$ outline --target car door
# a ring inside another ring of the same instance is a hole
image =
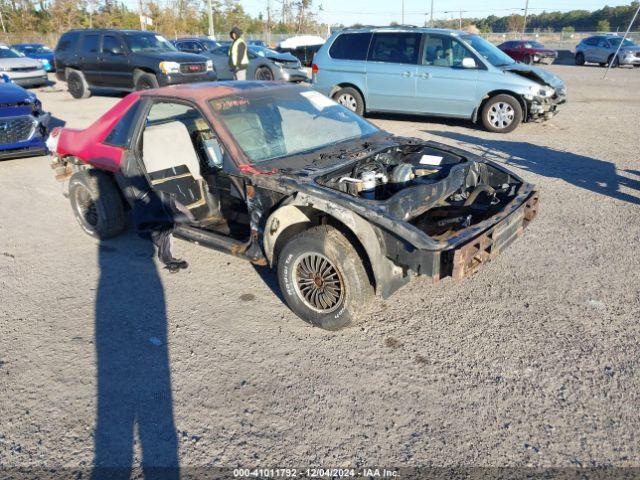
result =
[[[186,216],[187,223],[199,224],[217,221],[221,219],[219,196],[216,191],[215,182],[211,178],[222,165],[224,152],[208,122],[198,109],[191,104],[161,99],[152,101],[145,118],[137,147],[137,152],[149,182],[153,190],[169,197],[174,201],[176,210]]]
[[[218,80],[233,80],[234,77],[230,69],[229,64],[229,46],[220,46],[211,51],[208,57],[212,59],[213,63],[217,76]]]
[[[374,32],[370,47],[366,64],[366,96],[367,110],[407,113],[417,113],[415,98],[415,77],[420,48],[421,34],[412,32]]]
[[[608,58],[611,54],[612,47],[610,43],[607,39],[603,38],[598,41],[597,47],[595,50],[595,56],[594,61],[601,63],[607,62]]]
[[[88,83],[92,85],[98,85],[100,81],[100,71],[101,63],[99,57],[99,47],[100,35],[97,33],[86,33],[82,36],[82,40],[80,48],[79,63],[80,68]]]
[[[598,45],[602,38],[600,37],[594,37],[584,40],[584,47],[585,45],[584,52],[585,60],[589,62],[598,62],[599,55],[598,54]]]
[[[481,65],[478,59],[457,39],[451,36],[434,34],[425,34],[421,61],[416,70],[415,81],[415,95],[414,104],[421,113],[470,118],[479,102],[477,96],[477,86]],[[468,64],[472,60],[476,67],[471,68]]]
[[[101,72],[100,79],[100,84],[104,86],[120,88],[131,88],[133,85],[133,76],[129,57],[126,53],[124,44],[121,38],[114,34],[106,33],[102,35],[100,55],[100,68]]]

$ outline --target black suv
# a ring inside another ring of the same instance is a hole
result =
[[[57,79],[68,82],[68,89],[74,98],[86,98],[90,96],[92,87],[114,88],[124,90],[140,90],[181,83],[216,80],[212,62],[203,56],[178,51],[167,39],[153,32],[130,30],[87,29],[67,31],[61,37],[55,50],[55,62]]]

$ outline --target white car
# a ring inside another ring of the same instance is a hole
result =
[[[5,45],[0,45],[0,74],[5,74],[15,83],[23,87],[36,86],[47,84],[48,80],[43,64],[40,60],[29,58]]]

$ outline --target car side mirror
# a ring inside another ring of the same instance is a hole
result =
[[[462,68],[469,69],[473,69],[477,68],[477,65],[476,60],[470,57],[464,57],[462,61]]]

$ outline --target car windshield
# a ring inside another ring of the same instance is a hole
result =
[[[536,48],[540,49],[545,47],[540,43],[538,42],[533,41],[535,42],[528,42],[524,43],[524,48]]]
[[[617,48],[622,40],[623,40],[622,37],[613,37],[608,39],[611,45]],[[621,46],[635,46],[634,42],[628,39],[624,39],[624,41]]]
[[[143,33],[137,34],[138,33],[125,36],[126,43],[132,52],[142,52],[165,51],[178,51],[168,40],[166,40],[163,36],[151,33]]]
[[[494,66],[499,67],[514,64],[514,60],[501,50],[491,43],[485,40],[481,37],[477,35],[467,35],[460,37],[489,62]]]
[[[250,51],[255,54],[261,56],[265,56],[268,54],[278,55],[278,52],[275,51],[266,47],[264,47],[256,45],[249,45],[249,51]]]
[[[17,51],[5,46],[0,46],[0,58],[5,58],[3,59],[12,58],[19,58],[25,56]]]
[[[210,104],[215,113],[252,163],[257,163],[298,154],[308,153],[332,145],[349,140],[366,137],[379,132],[377,128],[357,115],[317,92],[301,88],[283,87],[278,89],[268,88],[246,92],[210,100]]]

